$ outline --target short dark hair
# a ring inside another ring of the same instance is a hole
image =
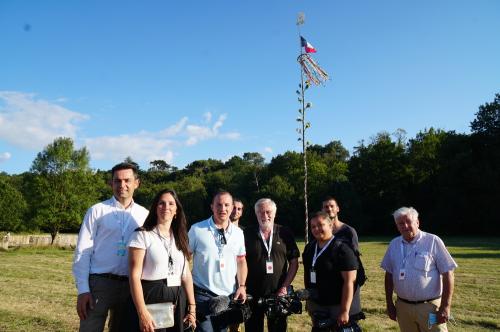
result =
[[[322,204],[323,203],[327,201],[333,200],[338,206],[338,202],[337,199],[332,196],[327,196],[322,200]]]
[[[229,191],[221,189],[222,190],[218,190],[214,196],[213,195],[212,203],[214,203],[216,197],[224,195],[229,195],[233,201],[234,204],[234,202],[233,197],[231,193]]]
[[[244,205],[241,199],[236,197],[233,197],[233,204],[237,202],[241,203],[243,205],[244,207]]]
[[[117,164],[111,169],[111,173],[112,177],[113,178],[116,171],[130,169],[132,170],[135,178],[137,179],[138,177],[138,168],[136,164],[126,162],[122,162],[122,163]]]

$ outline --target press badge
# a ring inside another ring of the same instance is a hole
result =
[[[126,245],[124,241],[119,241],[117,244],[117,256],[125,256],[126,252]]]
[[[219,271],[221,272],[225,270],[225,262],[224,258],[220,257],[219,260]]]
[[[266,260],[266,273],[269,274],[273,274],[273,264],[272,260]]]
[[[404,280],[405,278],[406,273],[405,269],[400,269],[399,274],[399,280]]]
[[[316,275],[315,271],[311,270],[313,271],[310,271],[310,282],[314,284],[316,283]]]
[[[170,287],[180,286],[181,284],[179,276],[175,276],[171,275],[172,276],[167,276],[167,286]]]

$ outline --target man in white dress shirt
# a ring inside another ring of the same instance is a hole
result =
[[[114,166],[111,171],[112,175],[111,185],[113,192],[113,198],[94,205],[87,212],[82,223],[74,256],[73,273],[78,292],[77,305],[77,310],[80,320],[80,331],[103,331],[107,316],[110,311],[109,331],[113,332],[118,330],[124,305],[129,296],[127,243],[132,232],[142,225],[149,211],[133,201],[133,194],[139,185],[138,173],[136,165],[128,163],[121,163]]]
[[[450,317],[451,303],[454,287],[454,270],[457,265],[446,248],[443,242],[438,236],[419,230],[418,212],[412,207],[402,207],[393,213],[396,226],[401,235],[392,240],[382,261],[381,266],[386,272],[385,277],[385,289],[388,318],[398,321],[401,332],[438,331],[447,331],[446,323]],[[397,296],[396,304],[393,301],[393,291]]]

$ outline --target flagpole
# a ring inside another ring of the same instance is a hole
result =
[[[307,128],[306,123],[305,113],[306,109],[305,96],[305,92],[306,88],[304,84],[304,71],[301,65],[300,75],[301,77],[300,91],[301,109],[298,111],[301,115],[300,120],[302,127],[300,131],[302,135],[301,139],[302,141],[303,156],[304,176],[304,196],[305,228],[305,242],[307,245],[308,241],[309,230],[308,227],[308,194],[307,190],[308,184],[307,157],[307,142],[305,138],[305,132]],[[299,51],[300,55],[304,55],[303,50],[301,38],[300,27],[305,21],[303,13],[299,13],[297,20],[297,26],[299,38]]]

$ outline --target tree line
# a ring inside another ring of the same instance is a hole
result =
[[[496,94],[493,101],[480,106],[475,118],[470,124],[471,134],[466,134],[432,128],[422,130],[414,137],[408,139],[402,129],[394,133],[380,132],[367,142],[361,141],[351,155],[339,140],[323,145],[312,145],[307,148],[309,209],[312,213],[320,209],[323,198],[329,195],[336,196],[341,208],[341,220],[353,225],[361,235],[391,235],[395,232],[391,212],[401,206],[414,206],[420,213],[421,227],[425,230],[445,235],[500,235],[500,218],[496,210],[500,197],[500,94]],[[210,216],[210,200],[216,191],[224,188],[243,201],[245,210],[242,220],[243,226],[255,222],[253,204],[258,198],[269,197],[278,202],[277,222],[289,225],[299,237],[304,235],[303,181],[304,177],[302,153],[288,151],[267,162],[257,151],[235,156],[224,162],[215,159],[197,160],[179,169],[162,160],[151,161],[149,169],[140,169],[141,185],[134,200],[148,207],[155,193],[164,188],[173,188],[178,194],[191,224]],[[109,171],[91,169],[89,165],[90,157],[87,148],[76,150],[70,138],[57,138],[36,156],[29,171],[15,176],[0,172],[0,231],[20,232],[37,231],[50,232],[54,238],[59,232],[77,232],[86,209],[95,203],[111,196]],[[134,162],[130,156],[127,161]]]

